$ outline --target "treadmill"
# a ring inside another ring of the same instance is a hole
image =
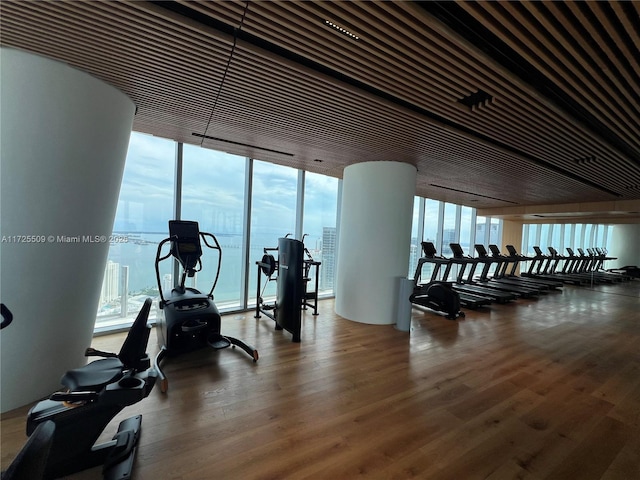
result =
[[[575,263],[576,257],[570,256],[563,256],[556,251],[554,247],[548,247],[551,257],[554,260],[551,267],[551,272],[556,274],[560,260],[564,262],[563,267],[559,275],[568,275],[573,278],[581,280],[583,284],[589,284],[602,283],[594,273],[590,273],[590,266],[592,262],[591,258],[584,255],[577,257],[577,268]],[[572,264],[575,268],[572,272],[567,272],[567,269],[572,267]]]
[[[441,280],[438,279],[441,266],[446,265],[445,269],[450,269],[450,259],[438,255],[435,247],[432,242],[421,242],[424,256],[418,261],[422,263],[431,263],[435,265],[431,277],[431,282],[439,281],[446,281],[446,276]],[[478,308],[482,306],[491,304],[493,302],[486,297],[472,294],[460,291],[456,288],[453,288],[458,292],[460,299],[460,304],[465,307],[472,309]]]
[[[475,244],[474,247],[478,255],[477,259],[481,263],[485,263],[478,280],[483,285],[493,288],[516,293],[524,298],[529,298],[537,296],[543,291],[548,289],[548,287],[526,285],[517,281],[501,278],[501,272],[508,264],[506,257],[500,256],[489,256],[485,247],[481,244]],[[492,264],[496,264],[496,268],[493,278],[489,278],[488,274]]]
[[[605,272],[598,271],[597,267],[599,263],[594,251],[591,249],[586,249],[589,251],[589,255],[585,255],[584,250],[578,247],[579,255],[575,255],[571,248],[567,248],[570,257],[576,259],[571,263],[572,271],[570,273],[587,277],[590,282],[599,283],[614,283],[619,281],[623,281],[623,278],[608,274]]]
[[[628,267],[624,267],[622,270],[614,269],[605,269],[604,261],[617,260],[617,258],[608,256],[608,252],[606,248],[602,248],[594,247],[597,254],[597,260],[595,268],[599,272],[603,274],[608,274],[616,277],[620,279],[620,281],[628,281],[633,277],[624,270]]]
[[[532,262],[525,276],[530,277],[545,279],[562,281],[564,283],[569,283],[579,285],[588,283],[588,281],[580,277],[568,274],[564,275],[553,273],[553,269],[557,264],[560,258],[556,258],[544,254],[538,245],[533,247],[533,248],[536,253],[536,256],[532,258]]]
[[[461,246],[456,243],[450,243],[450,247],[454,255],[447,266],[444,275],[444,280],[446,281],[450,272],[452,265],[459,265],[459,270],[453,288],[457,291],[482,296],[488,298],[493,302],[500,303],[506,303],[511,301],[517,299],[519,295],[513,292],[509,292],[486,286],[476,284],[472,279],[473,274],[478,263],[477,259],[465,255]],[[471,265],[470,275],[465,280],[464,273],[467,265]]]
[[[519,254],[513,245],[507,245],[506,247],[509,254],[506,258],[507,258],[513,263],[511,268],[507,274],[506,267],[501,273],[503,277],[520,281],[529,284],[546,286],[550,289],[557,289],[563,287],[563,282],[558,280],[545,279],[533,277],[520,276],[516,275],[516,272],[519,262],[524,261],[532,260],[532,259],[524,255]],[[500,255],[500,251],[496,245],[490,245],[490,248],[494,254]]]

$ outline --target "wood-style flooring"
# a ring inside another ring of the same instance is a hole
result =
[[[475,311],[466,309],[466,318],[452,321],[436,314],[413,310],[410,332],[402,332],[391,326],[373,326],[348,321],[334,314],[332,300],[320,301],[320,315],[303,314],[302,343],[292,343],[290,333],[274,330],[271,319],[253,319],[253,312],[223,316],[223,333],[240,338],[258,348],[261,359],[255,364],[241,350],[200,351],[168,360],[165,364],[170,386],[167,395],[156,388],[147,399],[124,410],[113,423],[141,412],[144,418],[133,478],[138,480],[191,479],[255,480],[260,479],[494,479],[624,480],[640,478],[640,281],[588,288],[565,286],[563,291]],[[2,468],[6,468],[24,442],[27,406],[2,415]],[[125,334],[96,337],[94,347],[118,351]],[[100,479],[100,471],[95,469],[74,475],[74,479]],[[155,331],[150,341],[149,353],[156,353]],[[114,433],[110,425],[106,439]]]

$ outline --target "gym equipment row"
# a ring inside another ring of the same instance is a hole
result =
[[[501,255],[497,246],[491,244],[492,255],[490,256],[483,245],[474,245],[479,257],[468,257],[458,243],[449,244],[454,256],[449,258],[439,256],[432,242],[422,242],[423,256],[419,259],[414,278],[414,289],[409,301],[415,305],[446,313],[447,318],[454,319],[465,315],[459,311],[459,306],[475,309],[495,303],[506,303],[521,298],[533,298],[561,284],[524,283],[505,273],[508,265],[520,259]],[[427,263],[432,266],[431,276],[427,283],[422,283],[422,270]],[[458,270],[455,279],[449,280],[454,268]],[[496,273],[490,278],[489,273],[494,264]],[[476,270],[481,264],[482,268],[480,275],[476,278]]]
[[[447,314],[447,318],[454,319],[464,315],[457,313],[457,300],[464,307],[474,309],[494,303],[506,303],[519,298],[536,298],[551,291],[558,290],[566,283],[578,285],[598,283],[610,283],[630,280],[639,268],[631,266],[610,270],[604,270],[604,262],[615,258],[607,256],[606,250],[597,248],[587,249],[588,255],[580,248],[577,256],[571,248],[567,248],[568,255],[562,257],[553,247],[549,247],[549,255],[544,255],[539,247],[533,247],[537,254],[533,257],[521,256],[512,245],[507,245],[508,254],[504,256],[496,245],[489,245],[490,255],[483,245],[475,244],[476,257],[466,256],[458,243],[450,243],[453,257],[447,258],[438,255],[432,242],[421,242],[424,256],[419,259],[414,278],[414,291],[409,300],[414,304]],[[433,265],[431,278],[425,283],[421,283],[422,273],[425,264]],[[520,276],[516,274],[520,262],[531,262],[527,271]],[[457,268],[456,279],[448,280],[454,266]],[[482,265],[480,276],[476,276],[477,267]],[[493,266],[493,275],[489,276]]]
[[[554,279],[566,283],[581,285],[605,283],[616,283],[630,280],[633,276],[628,274],[625,268],[615,271],[608,271],[604,269],[604,261],[616,259],[613,257],[609,257],[606,249],[596,248],[588,248],[587,253],[580,247],[577,255],[572,248],[567,247],[567,255],[561,255],[554,247],[548,247],[549,255],[545,255],[538,246],[532,247],[537,254],[533,257],[525,258],[525,261],[530,261],[529,268],[523,275],[529,278],[542,279]]]

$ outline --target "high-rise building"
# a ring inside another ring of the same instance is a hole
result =
[[[104,274],[103,283],[100,298],[100,304],[102,304],[115,300],[119,297],[120,264],[114,262],[110,260],[107,263]]]
[[[408,278],[413,278],[414,276],[417,265],[422,252],[421,249],[421,245],[419,245],[417,239],[414,237],[412,240],[410,248],[410,258],[409,263]]]
[[[335,268],[335,260],[337,248],[337,232],[336,227],[323,227],[321,264],[320,271],[320,290],[330,290],[334,288]]]
[[[171,292],[173,288],[172,278],[172,274],[168,273],[163,275],[163,284],[162,286],[163,292]]]

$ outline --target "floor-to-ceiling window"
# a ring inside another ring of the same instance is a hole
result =
[[[304,201],[303,224],[302,230],[304,238],[304,244],[313,260],[322,262],[319,268],[319,293],[329,293],[333,291],[335,272],[335,266],[337,243],[337,223],[338,179],[317,174],[306,172],[304,184]],[[310,285],[314,283],[315,268],[310,268]]]
[[[217,305],[223,312],[255,305],[256,294],[266,299],[275,296],[275,282],[263,283],[264,289],[257,293],[257,261],[261,260],[265,249],[276,249],[279,238],[288,235],[303,240],[310,255],[320,262],[320,294],[332,294],[337,244],[340,183],[338,179],[189,145],[133,132],[124,173],[117,211],[96,324],[97,329],[125,326],[135,315],[146,297],[159,295],[154,265],[159,242],[168,237],[168,220],[175,218],[198,221],[201,231],[214,234],[221,245],[222,257],[220,277],[214,293]],[[448,243],[459,242],[469,253],[478,234],[476,226],[475,209],[416,196],[414,203],[414,220],[412,230],[411,271],[422,254],[421,241],[432,241],[443,255],[450,255]],[[209,292],[217,267],[217,253],[203,247],[203,268],[187,285]],[[161,263],[160,284],[166,294],[177,282],[172,259]],[[486,237],[498,243],[502,225],[498,219],[485,218]],[[431,277],[431,266],[427,265],[422,274],[423,281]],[[161,254],[168,254],[167,244]]]
[[[440,219],[441,206],[441,202],[430,199],[425,200],[424,224],[423,237],[423,241],[433,242],[437,249],[441,247],[438,244],[438,232],[442,227]]]
[[[408,274],[408,278],[413,278],[418,261],[422,254],[421,243],[422,237],[420,233],[421,228],[423,228],[424,214],[424,199],[418,197],[414,197],[412,224],[410,247],[410,257]]]
[[[424,214],[424,224],[423,228],[422,241],[433,243],[439,255],[440,253],[439,247],[442,237],[442,216],[444,211],[442,202],[431,199],[425,199]],[[423,283],[429,281],[433,273],[434,267],[432,263],[426,263],[422,265],[421,274],[421,280]],[[421,251],[421,255],[425,254]]]
[[[475,215],[475,209],[470,207],[462,206],[461,210],[459,242],[464,251],[468,254],[473,256],[477,255],[474,249],[475,225],[476,220]]]
[[[494,244],[498,245],[501,244],[502,238],[502,222],[500,219],[492,218],[490,219],[489,240],[489,244]]]
[[[184,145],[183,154],[181,208],[181,219],[198,221],[200,230],[215,235],[220,245],[222,252],[220,275],[214,294],[218,308],[240,308],[242,299],[243,242],[244,230],[244,195],[246,158],[189,145]],[[218,259],[218,252],[203,245],[202,270],[196,274],[195,286],[202,291],[209,291],[215,278]]]
[[[522,251],[531,256],[534,255],[533,246],[539,246],[542,250],[544,254],[548,254],[548,247],[553,247],[562,255],[568,254],[566,248],[572,248],[576,254],[579,247],[586,252],[588,248],[607,248],[607,242],[610,226],[595,224],[523,224],[523,238]]]
[[[121,323],[122,319],[138,311],[147,296],[156,297],[157,287],[154,264],[158,244],[167,234],[167,220],[173,217],[173,209],[175,154],[175,142],[147,135],[135,134],[131,136],[121,187],[118,204],[98,308],[96,323],[98,329]],[[171,271],[163,271],[163,276]]]
[[[459,242],[465,254],[475,256],[475,251],[474,247],[476,243],[486,245],[492,243],[500,244],[502,232],[502,223],[500,219],[494,219],[490,217],[477,217],[475,208],[423,198],[419,200],[424,203],[422,222],[423,226],[422,241],[433,243],[438,256],[451,257],[452,253],[449,244]],[[424,263],[421,270],[421,283],[428,282],[431,278],[434,268],[434,263]],[[420,224],[419,211],[418,207],[420,204],[417,199],[414,205],[414,229]],[[456,265],[451,270],[448,281],[456,276]],[[421,257],[424,252],[420,252]],[[441,268],[441,273],[445,269]],[[442,279],[441,274],[438,279]]]
[[[584,225],[582,224],[576,224],[575,227],[575,233],[573,245],[574,250],[577,250],[577,248],[581,248],[584,244]]]
[[[253,164],[251,211],[250,249],[249,302],[255,304],[256,298],[257,277],[256,262],[262,259],[265,248],[278,248],[278,238],[287,236],[295,238],[296,226],[297,185],[298,171],[291,168],[255,160]],[[263,282],[260,295],[263,299],[275,296],[276,290],[276,282]],[[272,255],[277,259],[277,252],[271,251]]]
[[[442,241],[440,246],[438,247],[441,254],[448,257],[452,255],[452,251],[450,247],[450,243],[458,243],[460,230],[457,221],[457,211],[460,206],[450,203],[444,203],[444,212],[442,232]]]

